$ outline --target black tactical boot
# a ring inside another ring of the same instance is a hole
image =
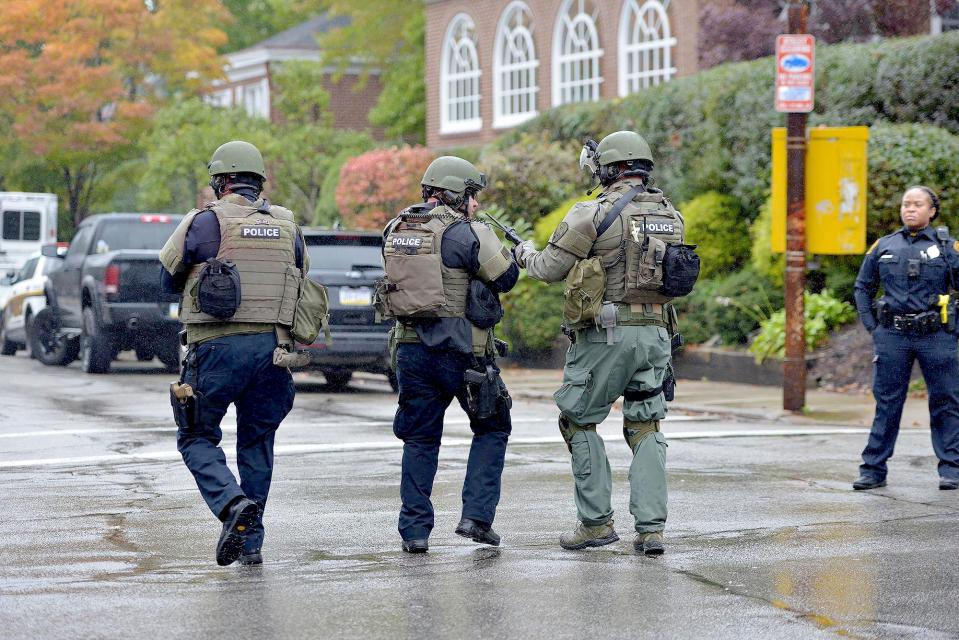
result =
[[[939,484],[939,490],[954,490],[959,489],[959,479],[955,479],[940,477]]]
[[[245,537],[259,517],[259,508],[256,503],[244,497],[240,497],[232,503],[226,511],[222,531],[216,549],[216,560],[218,565],[225,566],[232,564],[242,553]]]
[[[869,490],[886,486],[886,482],[885,479],[877,479],[862,474],[852,485],[855,490]]]
[[[493,531],[490,524],[483,523],[469,518],[463,517],[455,529],[455,533],[459,535],[470,539],[475,542],[496,546],[500,546],[501,537]]]
[[[412,540],[403,540],[402,545],[402,549],[404,552],[413,554],[420,553],[426,553],[428,550],[428,539],[414,539]]]
[[[239,556],[238,561],[241,565],[258,565],[263,563],[262,555],[260,551],[256,551],[254,552],[244,552]]]

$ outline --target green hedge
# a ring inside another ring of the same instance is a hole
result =
[[[561,333],[564,300],[562,283],[549,285],[525,276],[524,274],[514,288],[507,294],[501,298],[505,313],[504,318],[499,327],[503,337],[510,342],[511,349],[519,355],[535,355],[548,351]]]
[[[491,147],[504,149],[531,135],[580,144],[585,137],[598,137],[618,129],[633,129],[645,135],[653,147],[657,181],[675,201],[685,201],[712,189],[737,197],[748,220],[754,219],[768,194],[770,154],[769,129],[786,124],[784,116],[772,110],[774,67],[772,57],[755,61],[726,65],[660,85],[622,99],[584,105],[570,105],[550,110],[497,140]],[[832,126],[869,125],[878,120],[930,123],[959,132],[959,31],[936,36],[892,40],[868,44],[817,47],[816,111],[810,116],[810,125],[825,124]]]
[[[701,271],[700,278],[707,278],[737,270],[749,259],[751,244],[748,225],[741,217],[738,201],[730,196],[709,191],[678,207],[685,220],[685,236],[687,242],[698,246],[697,251],[701,259]]]

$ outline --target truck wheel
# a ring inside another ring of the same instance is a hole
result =
[[[395,371],[390,370],[387,374],[388,379],[391,387],[394,392],[398,392],[399,388],[397,375]]]
[[[41,310],[32,318],[32,328],[29,333],[31,352],[42,364],[49,366],[66,366],[76,359],[79,349],[79,340],[65,337],[60,331],[59,320],[53,310],[48,307]]]
[[[141,345],[135,348],[135,352],[137,360],[141,362],[151,361],[155,356],[153,350]]]
[[[157,357],[166,368],[168,372],[178,372],[180,367],[181,361],[184,356],[178,337],[169,341],[169,344],[158,350]]]
[[[326,380],[328,386],[337,391],[344,389],[352,378],[353,371],[333,370],[331,371],[323,371],[323,374]]]
[[[81,361],[83,372],[97,374],[109,372],[113,350],[110,338],[99,331],[92,307],[85,307],[83,311],[82,320],[82,330],[80,340]]]
[[[10,356],[11,355],[15,355],[17,351],[17,343],[7,339],[6,324],[7,315],[5,311],[0,318],[0,343],[3,343],[0,347],[0,355]]]

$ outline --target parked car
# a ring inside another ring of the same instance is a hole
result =
[[[48,274],[60,264],[60,260],[44,256],[39,251],[29,256],[22,268],[9,280],[9,289],[0,305],[0,355],[13,355],[20,349],[26,348],[30,343],[33,319],[47,305],[44,291]],[[56,246],[58,253],[62,256],[66,250],[66,244]]]
[[[372,303],[373,282],[384,275],[381,262],[382,236],[377,232],[303,228],[311,265],[309,277],[327,287],[330,300],[330,326],[333,339],[331,346],[327,346],[322,334],[313,345],[299,345],[311,355],[311,363],[306,368],[322,372],[331,388],[344,388],[356,370],[387,375],[393,390],[397,389],[395,376],[389,367],[388,335],[392,321],[376,321]]]
[[[105,373],[120,351],[134,349],[141,360],[157,358],[170,369],[177,368],[180,358],[178,308],[179,296],[162,293],[159,286],[159,251],[182,217],[178,215],[134,214],[98,214],[85,219],[80,225],[60,266],[48,274],[45,292],[48,307],[37,314],[32,325],[37,348],[35,356],[45,364],[66,365],[80,355],[83,370],[89,373]],[[43,246],[43,255],[53,258],[52,246]]]

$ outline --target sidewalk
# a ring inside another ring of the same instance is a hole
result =
[[[873,418],[875,405],[871,394],[841,393],[816,389],[808,390],[806,397],[807,409],[802,413],[785,412],[782,407],[782,389],[778,387],[681,379],[677,381],[675,402],[670,403],[670,410],[678,413],[719,415],[742,419],[784,422],[796,424],[826,424],[869,427]],[[516,398],[553,403],[552,394],[561,384],[562,370],[545,369],[505,368],[501,372],[511,394]],[[928,407],[926,397],[909,397],[906,403],[902,420],[902,428],[928,428]]]

